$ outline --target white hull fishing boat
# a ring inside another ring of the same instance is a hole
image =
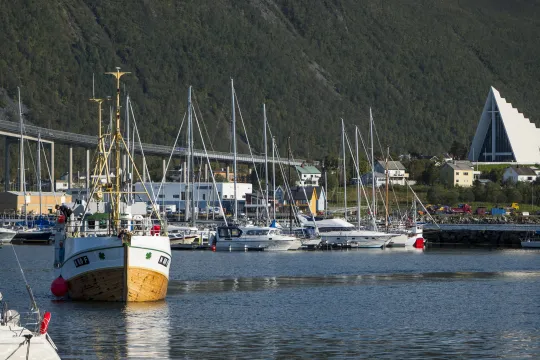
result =
[[[216,251],[284,251],[298,249],[301,245],[300,240],[295,237],[281,234],[279,229],[268,227],[241,227],[232,225],[230,226],[218,227],[214,240],[212,244],[212,249]]]
[[[16,234],[16,231],[10,229],[4,228],[0,228],[0,245],[3,244],[7,244],[11,243],[12,240]]]
[[[90,199],[99,200],[107,193],[110,200],[105,206],[106,212],[87,215],[88,204],[81,221],[73,221],[68,214],[59,216],[55,236],[55,264],[59,275],[50,288],[55,296],[69,295],[70,299],[79,300],[112,301],[154,301],[163,299],[166,295],[171,257],[170,240],[160,218],[156,220],[146,215],[146,207],[143,214],[131,215],[131,209],[136,207],[130,203],[130,188],[125,169],[121,169],[120,155],[123,150],[132,158],[121,134],[120,125],[120,78],[123,74],[118,67],[116,72],[110,73],[116,77],[117,93],[116,116],[116,128],[111,141],[111,149],[106,149],[101,132],[101,116],[99,131],[98,157]],[[112,152],[114,148],[116,166],[115,183],[111,181],[107,167],[108,157]],[[98,102],[101,114],[101,99],[92,99]],[[140,178],[138,170],[134,167]]]

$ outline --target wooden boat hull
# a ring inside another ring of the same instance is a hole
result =
[[[65,238],[65,259],[60,259],[60,273],[68,284],[68,295],[74,300],[97,301],[155,301],[164,299],[167,292],[171,251],[168,237],[160,236],[132,236],[129,245],[116,237],[72,238]]]
[[[75,300],[90,301],[127,301],[131,302],[150,301],[157,301],[165,298],[167,291],[168,279],[162,274],[150,269],[138,268],[129,268],[128,271],[127,281],[124,281],[124,268],[112,268],[87,272],[68,280],[69,295],[71,299]],[[124,298],[127,292],[127,299]]]

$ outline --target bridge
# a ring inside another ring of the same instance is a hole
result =
[[[72,180],[72,151],[73,147],[86,148],[86,161],[87,183],[89,178],[90,158],[90,149],[95,149],[97,146],[97,136],[86,135],[63,131],[55,130],[26,124],[24,125],[25,133],[24,138],[28,140],[36,141],[39,135],[42,142],[49,144],[51,151],[51,159],[50,161],[51,171],[54,175],[54,147],[55,143],[66,145],[69,147],[69,156],[68,187],[71,188]],[[9,156],[7,156],[10,144],[14,142],[11,138],[20,138],[20,124],[15,122],[0,120],[0,135],[6,136],[6,166],[5,170],[6,174],[5,179],[9,179]],[[141,154],[143,151],[145,156],[158,156],[164,159],[171,155],[172,147],[170,146],[135,142],[135,153]],[[194,156],[197,158],[206,158],[226,162],[232,162],[235,156],[230,152],[206,151],[199,149],[194,149]],[[253,164],[251,163],[261,164],[265,162],[265,157],[260,155],[240,154],[236,154],[237,162]],[[173,152],[173,157],[184,157],[188,155],[188,149],[181,147],[176,147]],[[276,158],[275,163],[290,164],[287,158]],[[290,160],[291,165],[300,165],[306,160],[300,159]],[[271,156],[268,157],[269,164],[273,162]],[[165,170],[165,160],[163,160],[164,172]],[[54,184],[54,177],[50,182]]]

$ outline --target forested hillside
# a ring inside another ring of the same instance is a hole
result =
[[[118,66],[133,73],[122,78],[135,106],[135,113],[145,141],[171,145],[186,109],[188,85],[193,85],[195,98],[216,149],[229,149],[229,127],[231,107],[230,78],[234,79],[236,91],[252,146],[256,152],[261,152],[262,132],[262,102],[266,103],[269,121],[277,140],[284,150],[286,138],[291,135],[293,151],[297,157],[320,159],[327,153],[338,153],[341,117],[350,128],[356,123],[366,132],[371,105],[381,141],[390,145],[393,152],[439,153],[448,150],[453,140],[470,143],[491,84],[532,120],[540,120],[539,60],[540,0],[409,1],[387,0],[208,0],[186,1],[160,0],[28,0],[14,1],[0,0],[0,115],[16,121],[16,114],[8,105],[16,100],[16,87],[20,86],[28,121],[37,125],[90,134],[95,134],[96,105],[87,101],[92,95],[92,74],[95,73],[95,90],[97,98],[114,94],[112,77],[102,74]],[[246,151],[245,142],[239,149]]]

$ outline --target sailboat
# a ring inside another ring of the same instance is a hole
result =
[[[129,183],[123,173],[121,166],[121,154],[124,150],[134,166],[133,158],[122,136],[120,125],[120,78],[127,73],[117,68],[115,72],[107,72],[116,78],[116,123],[109,150],[105,146],[105,137],[100,136],[98,142],[97,172],[94,176],[93,186],[82,221],[75,221],[66,214],[60,214],[56,225],[55,242],[55,265],[58,275],[51,288],[55,296],[67,295],[74,300],[119,301],[125,302],[161,300],[166,296],[171,262],[171,254],[170,241],[159,215],[156,221],[146,214],[146,203],[142,207],[142,213],[135,213],[137,203],[129,203]],[[106,210],[88,215],[88,207],[102,199],[103,195],[108,195],[110,202],[98,207]],[[114,153],[115,173],[114,178],[102,175],[112,153]],[[101,130],[101,102],[99,102],[99,126]],[[137,168],[133,166],[142,183],[142,177]],[[148,191],[144,188],[149,199]]]
[[[235,94],[233,81],[231,78],[232,104],[232,140],[233,156],[234,188],[234,201],[233,224],[228,224],[218,227],[215,236],[212,247],[216,251],[259,251],[263,250],[270,251],[284,251],[299,247],[299,242],[296,237],[284,234],[277,228],[268,226],[239,226],[236,224],[238,219],[237,180],[237,163],[236,140]]]
[[[49,240],[52,234],[51,230],[42,226],[43,223],[42,218],[39,225],[34,222],[34,227],[29,227],[27,205],[28,207],[27,198],[24,153],[24,138],[23,121],[20,88],[18,88],[19,115],[20,123],[20,169],[19,175],[21,178],[22,190],[24,201],[24,215],[25,217],[24,222],[20,222],[16,225],[20,226],[11,240],[15,242],[44,242],[49,243]],[[38,177],[38,181],[40,204],[40,218],[41,216],[41,188],[40,179],[41,175],[39,172]],[[39,158],[41,142],[39,137],[38,142],[38,169],[40,166],[40,158]]]

